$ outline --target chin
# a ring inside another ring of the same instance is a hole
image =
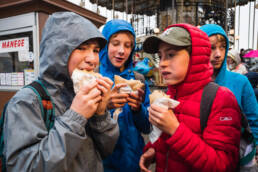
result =
[[[164,83],[167,85],[175,85],[181,82],[182,81],[174,80],[170,79],[172,80],[164,80]]]

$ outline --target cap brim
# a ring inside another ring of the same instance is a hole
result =
[[[100,46],[100,50],[104,48],[107,42],[106,39],[105,39],[101,37],[97,37],[96,39],[98,40]]]
[[[162,41],[159,37],[155,36],[151,36],[147,38],[146,38],[144,42],[143,43],[143,49],[145,52],[153,54],[158,52],[159,47],[159,43]]]
[[[100,47],[100,50],[104,48],[107,42],[105,38],[101,37],[95,37],[91,38],[88,40],[84,42],[86,42],[90,40],[97,40],[98,43]]]

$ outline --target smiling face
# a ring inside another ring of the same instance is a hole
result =
[[[122,68],[128,59],[132,51],[133,46],[134,42],[134,38],[132,34],[128,32],[119,32],[119,33],[112,35],[109,42],[108,47],[108,55],[109,59],[113,66],[117,67],[118,68]]]
[[[161,73],[166,84],[171,85],[175,85],[183,81],[185,78],[187,74],[190,58],[188,51],[184,48],[180,47],[181,48],[162,42],[161,42],[159,46],[159,50],[158,53],[160,58],[160,62],[159,67]]]
[[[87,42],[82,44],[72,51],[71,55],[70,55],[68,63],[68,67],[69,75],[71,76],[73,71],[77,68],[81,70],[85,70],[90,71],[94,70],[99,64],[99,55],[100,47],[97,41],[91,40],[92,41],[87,41]]]
[[[224,37],[220,35],[212,35],[214,36],[210,36],[209,38],[211,45],[211,50],[210,61],[214,69],[214,71],[216,71],[220,69],[223,63],[225,57],[226,47],[226,41]]]

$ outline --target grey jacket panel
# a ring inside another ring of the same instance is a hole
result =
[[[39,79],[44,83],[52,99],[55,106],[55,113],[56,117],[53,128],[48,133],[43,119],[42,119],[39,101],[35,93],[29,88],[24,88],[17,92],[15,96],[10,101],[7,108],[4,126],[4,141],[5,139],[4,154],[6,161],[7,171],[15,171],[58,172],[69,171],[78,172],[82,171],[99,172],[103,171],[102,160],[101,156],[105,156],[112,152],[119,134],[118,125],[112,120],[108,114],[101,116],[95,115],[88,120],[79,114],[69,108],[74,97],[74,93],[71,80],[68,74],[67,65],[69,56],[74,48],[78,46],[83,42],[94,37],[101,39],[101,35],[97,29],[87,20],[73,13],[65,12],[55,14],[50,17],[45,26],[41,44],[40,69],[40,75]],[[70,30],[68,35],[64,36],[56,32],[62,29],[66,30],[71,25],[76,25],[79,30]],[[85,34],[81,33],[85,29]],[[86,33],[90,30],[90,33]]]

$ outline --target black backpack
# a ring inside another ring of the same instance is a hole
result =
[[[250,129],[246,115],[242,113],[241,122],[241,130],[240,147],[239,158],[238,170],[241,171],[256,171],[257,167],[256,166],[248,167],[248,169],[246,169],[245,165],[252,161],[255,157],[256,151],[256,145],[254,137]],[[201,131],[203,132],[207,124],[208,119],[214,99],[216,95],[216,93],[219,87],[219,85],[213,82],[211,82],[205,86],[202,95],[200,109],[200,121]],[[250,146],[251,144],[252,150],[252,151],[245,155],[244,155],[248,146]]]
[[[54,108],[54,104],[52,103],[50,95],[49,95],[47,90],[44,86],[42,82],[38,80],[34,81],[30,84],[25,86],[24,88],[30,88],[34,91],[37,96],[40,103],[41,114],[44,120],[47,130],[49,131],[53,126],[55,118]],[[0,157],[1,171],[4,172],[6,171],[5,162],[5,158],[3,155],[4,142],[3,129],[5,116],[5,112],[7,108],[8,104],[8,101],[5,105],[3,110],[2,113],[0,121]]]

